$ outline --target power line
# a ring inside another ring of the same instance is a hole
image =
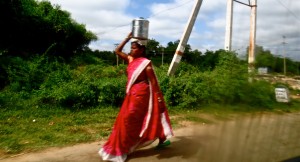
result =
[[[187,4],[195,0],[191,0],[189,1],[188,1],[184,3],[183,3],[171,8],[168,8],[164,10],[158,12],[149,16],[147,19],[152,18],[164,12],[172,10],[178,8]],[[115,30],[119,28],[131,25],[131,23],[127,24],[117,26],[110,30],[102,32],[97,33],[97,35],[103,35],[110,32]]]
[[[103,35],[117,29],[123,27],[131,25],[129,24],[123,24],[125,25],[120,25],[113,28],[107,31],[96,33],[98,35]]]
[[[172,8],[169,8],[165,10],[160,11],[149,16],[148,18],[151,18],[156,16],[164,12],[178,8],[187,4],[191,2],[192,1],[193,1],[195,0],[191,0],[189,1],[188,1],[184,3],[178,5]]]
[[[289,13],[292,14],[300,23],[300,18],[293,12],[287,7],[279,0],[277,0],[278,3],[288,10]]]

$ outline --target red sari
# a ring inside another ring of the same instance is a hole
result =
[[[136,149],[150,144],[158,138],[165,139],[173,136],[173,134],[167,110],[164,101],[158,102],[157,98],[160,97],[162,98],[162,94],[160,94],[153,92],[149,79],[147,77],[145,68],[150,64],[150,60],[143,58],[137,58],[130,62],[127,68],[128,80],[126,88],[126,96],[116,120],[111,134],[108,140],[100,150],[99,153],[103,160],[115,161],[122,162],[126,160],[128,154]]]

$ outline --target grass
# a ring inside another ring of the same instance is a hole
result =
[[[110,107],[108,108],[101,108],[101,107],[75,111],[61,108],[52,108],[45,106],[27,108],[26,109],[18,107],[7,109],[4,108],[0,109],[0,157],[8,156],[24,152],[29,152],[36,151],[51,147],[61,147],[76,144],[101,140],[109,135],[114,121],[119,109]],[[249,113],[265,111],[278,112],[288,112],[299,111],[300,106],[300,102],[294,102],[291,104],[279,104],[274,106],[274,109],[260,109],[251,107],[244,105],[225,106],[223,105],[207,105],[202,108],[196,109],[189,109],[169,108],[169,112],[173,128],[176,129],[182,127],[182,123],[188,121],[188,122],[209,124],[214,123],[219,120],[229,120],[232,114],[237,114],[241,115]]]
[[[73,111],[59,108],[54,109],[52,108],[43,107],[41,108],[17,109],[12,110],[4,109],[6,110],[1,109],[0,134],[0,149],[3,154],[14,154],[26,151],[35,151],[50,147],[59,147],[85,142],[98,140],[108,135],[112,126],[116,115],[118,111],[117,109],[109,108],[96,108],[77,111]]]

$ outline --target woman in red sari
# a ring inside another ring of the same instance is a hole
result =
[[[170,141],[168,140],[173,134],[166,106],[155,75],[151,61],[144,57],[146,48],[145,47],[141,40],[132,41],[131,46],[131,51],[128,55],[122,52],[122,50],[126,43],[132,38],[131,32],[126,39],[116,48],[115,52],[123,59],[128,62],[127,73],[128,78],[126,88],[126,95],[119,113],[117,117],[111,134],[108,140],[100,150],[99,153],[103,160],[122,162],[126,160],[128,154],[139,148],[149,145],[157,139],[159,139],[159,143],[157,147],[163,147],[169,145]]]

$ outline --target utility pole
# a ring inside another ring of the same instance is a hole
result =
[[[193,9],[191,14],[187,25],[181,38],[175,53],[168,71],[168,75],[174,75],[175,72],[177,67],[179,66],[179,63],[181,59],[184,52],[185,48],[186,45],[190,35],[196,19],[202,3],[202,0],[196,0],[196,2]]]
[[[257,5],[257,0],[252,0],[250,5],[251,9],[250,26],[250,42],[249,47],[248,64],[248,72],[251,73],[254,71],[255,52],[256,40],[256,23]]]
[[[231,51],[232,37],[232,29],[233,13],[233,0],[227,0],[227,8],[226,21],[226,25],[225,42],[225,48],[223,49],[230,51]]]
[[[162,54],[161,52],[162,56],[162,66],[164,63],[164,49],[161,45],[161,50]]]
[[[285,38],[286,38],[283,34],[282,38],[283,36],[283,43],[282,41],[283,47],[283,64],[284,70],[283,68],[284,74],[285,77],[286,75],[286,62],[285,49],[285,43],[286,45]]]
[[[116,55],[117,66],[119,66],[119,56],[118,55]],[[114,44],[116,49],[119,44],[118,43]],[[114,50],[114,51],[116,51]],[[116,53],[114,52],[116,54]]]
[[[232,4],[233,6],[232,1],[245,5],[251,7],[250,26],[250,39],[248,55],[248,73],[252,73],[254,70],[255,53],[256,39],[256,25],[257,7],[257,0],[249,0],[249,4],[244,3],[237,0],[228,0],[227,11],[227,19],[229,19],[230,21],[230,17],[228,15],[230,15]],[[227,48],[232,48],[230,47],[231,43],[231,38],[230,36],[231,32],[229,32],[230,30],[230,24],[231,23],[227,22],[228,23],[226,27],[225,50]],[[249,79],[250,83],[252,80],[250,77]],[[228,29],[229,30],[227,33],[227,27]],[[226,42],[227,40],[227,44]],[[232,19],[232,16],[231,18]]]

